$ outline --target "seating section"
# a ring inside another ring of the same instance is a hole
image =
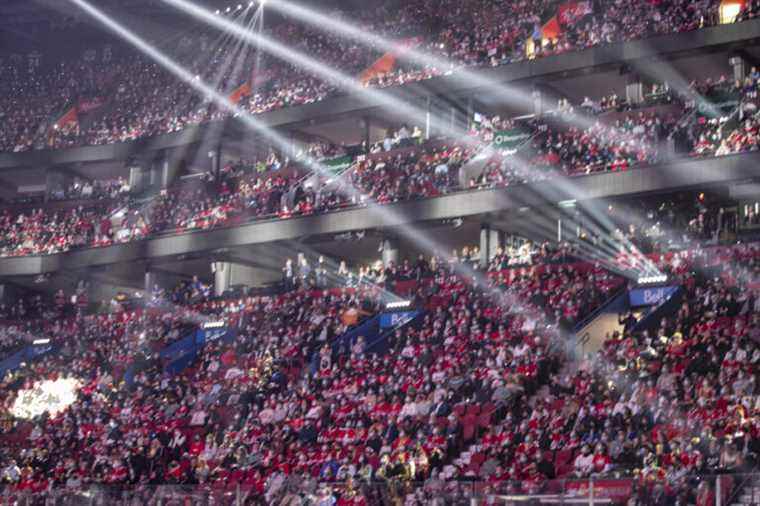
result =
[[[708,77],[692,82],[649,82],[620,96],[596,82],[583,100],[548,100],[556,109],[513,119],[489,99],[469,101],[467,119],[452,111],[450,132],[430,117],[427,125],[406,125],[389,107],[382,127],[357,122],[369,137],[357,145],[338,144],[331,126],[300,122],[288,149],[280,150],[243,135],[217,148],[200,137],[185,153],[153,152],[155,136],[232,117],[160,67],[122,46],[109,47],[107,55],[51,62],[0,58],[0,153],[50,150],[138,141],[147,151],[127,160],[7,169],[19,198],[0,194],[0,260],[11,267],[0,276],[0,504],[231,505],[613,504],[666,506],[758,503],[760,451],[760,251],[757,185],[747,179],[705,185],[677,180],[679,190],[647,192],[634,181],[646,177],[668,180],[678,169],[747,163],[760,145],[759,70],[748,67],[746,78]],[[760,0],[619,0],[609,1],[407,0],[331,11],[329,15],[449,62],[419,65],[293,19],[268,14],[264,33],[378,89],[522,61],[716,26],[737,9],[736,24],[760,16]],[[193,36],[171,37],[171,56],[249,113],[257,115],[325,100],[344,91],[303,69],[240,44],[235,57],[200,28]],[[313,235],[247,249],[205,245],[209,251],[193,251],[193,233],[225,239],[313,223]],[[369,212],[392,213],[396,210],[421,223],[371,226],[359,222],[331,237],[318,215],[335,212],[337,226]],[[101,271],[85,262],[118,262],[121,250],[133,251],[143,290],[128,289],[138,272]],[[475,204],[461,215],[433,221],[413,211],[471,199]],[[610,187],[611,198],[570,194],[576,183]],[[239,21],[255,12],[253,3],[215,15]],[[620,85],[642,69],[605,67]],[[188,255],[165,256],[155,245],[188,245]],[[509,203],[483,211],[477,199]],[[16,275],[37,264],[39,277]],[[590,82],[589,75],[572,75],[575,84]],[[723,53],[711,52],[710,72]],[[379,60],[384,71],[364,72]]]
[[[3,475],[15,494],[38,493],[54,486],[176,484],[242,490],[245,501],[264,496],[268,502],[295,494],[314,493],[318,483],[336,483],[333,493],[372,502],[380,484],[403,484],[392,493],[424,500],[440,481],[455,488],[464,482],[477,483],[477,493],[560,493],[571,485],[558,479],[635,476],[629,492],[645,502],[655,494],[695,499],[692,475],[744,470],[757,452],[758,432],[755,380],[760,351],[755,338],[757,288],[749,274],[756,270],[760,248],[756,244],[652,254],[649,259],[682,288],[682,301],[668,314],[626,324],[623,332],[610,335],[597,355],[571,361],[565,353],[569,330],[624,285],[623,279],[599,267],[573,259],[571,250],[531,246],[499,253],[489,269],[487,286],[474,286],[469,256],[447,262],[440,258],[388,266],[385,287],[412,295],[419,316],[369,342],[361,333],[339,340],[351,327],[382,312],[379,287],[314,289],[305,284],[281,295],[211,300],[208,288],[196,280],[167,296],[158,292],[145,309],[116,308],[110,314],[90,315],[64,303],[45,321],[18,317],[35,336],[49,337],[56,348],[4,379],[2,408],[9,412],[18,393],[43,379],[78,378],[83,384],[74,403],[58,415],[14,423],[3,437]],[[206,323],[220,321],[230,336],[207,343],[178,375],[164,372],[172,359],[160,351]],[[722,487],[727,494],[737,482],[727,478]]]
[[[469,0],[465,2],[414,0],[403,5],[383,6],[341,14],[366,30],[397,40],[450,63],[443,69],[430,64],[423,67],[405,62],[366,81],[368,85],[378,87],[397,86],[445,74],[462,67],[496,66],[618,42],[698,29],[719,23],[719,0],[705,0],[696,3],[671,0],[605,4],[585,1],[563,12],[559,33],[541,40],[541,14],[556,11],[557,6],[547,0],[535,2],[509,2],[502,0]],[[41,54],[42,65],[33,66],[29,76],[27,61],[11,59],[4,63],[0,73],[1,109],[4,120],[0,129],[0,151],[20,152],[29,150],[124,142],[158,134],[176,132],[188,126],[224,118],[229,113],[205,102],[193,89],[151,61],[131,50],[111,46],[103,61],[93,59],[65,62],[47,62]],[[260,56],[252,49],[237,52],[239,61],[234,66],[221,47],[212,42],[216,35],[206,32],[200,42],[178,35],[179,43],[167,48],[184,67],[208,83],[218,83],[219,92],[232,95],[246,80],[253,85],[251,94],[243,94],[238,106],[253,114],[319,101],[341,90],[308,72],[264,54]],[[383,53],[289,19],[272,26],[271,37],[287,46],[298,40],[297,49],[318,60],[330,63],[349,76],[358,76],[372,65]],[[747,2],[737,21],[753,18],[757,11],[754,2]],[[82,122],[67,114],[75,105]],[[257,68],[255,77],[249,74],[252,68]]]
[[[562,110],[545,118],[517,121],[480,117],[473,124],[469,136],[458,139],[438,138],[425,141],[403,126],[395,134],[371,149],[369,154],[351,157],[344,147],[321,143],[310,144],[294,159],[272,152],[258,159],[243,159],[225,164],[218,175],[204,174],[181,180],[157,194],[140,193],[122,178],[88,181],[77,178],[52,188],[48,202],[23,202],[0,211],[0,256],[17,256],[47,254],[143,239],[161,233],[181,233],[193,230],[233,226],[254,220],[279,219],[322,213],[375,202],[383,204],[486,188],[495,188],[551,180],[560,177],[622,171],[658,163],[667,158],[671,141],[694,156],[715,156],[753,149],[755,89],[760,74],[752,73],[744,87],[737,87],[723,78],[693,84],[693,89],[703,102],[692,100],[695,95],[679,94],[665,90],[648,96],[643,104],[631,104],[612,98],[571,107],[568,103]],[[524,138],[508,151],[494,144],[496,136],[505,131],[523,131]],[[716,117],[701,114],[711,103],[725,103],[725,96],[733,97],[738,105]],[[330,160],[349,156],[349,167],[338,175],[326,171]],[[309,169],[302,156],[307,153],[318,158],[324,167],[316,171]],[[714,145],[733,146],[732,150],[717,149]]]

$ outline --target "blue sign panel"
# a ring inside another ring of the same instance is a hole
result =
[[[629,291],[629,297],[630,305],[634,307],[649,306],[658,305],[666,300],[677,291],[678,286],[666,286],[662,287],[642,288],[633,289]]]
[[[410,320],[414,318],[418,313],[417,311],[404,311],[406,312],[401,312],[383,313],[380,318],[380,327],[383,329],[391,328],[405,323]]]

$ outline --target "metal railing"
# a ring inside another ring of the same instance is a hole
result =
[[[685,504],[698,504],[702,506],[725,506],[729,504],[760,504],[760,474],[722,474],[655,477],[651,475],[632,477],[609,475],[583,479],[517,481],[469,481],[463,478],[448,480],[434,478],[420,482],[392,478],[376,481],[320,482],[309,476],[271,476],[262,488],[239,484],[203,485],[148,485],[122,486],[98,485],[67,487],[52,487],[42,491],[33,492],[10,486],[0,489],[0,506],[112,506],[147,505],[152,506],[243,506],[264,504],[309,505],[335,504],[339,500],[354,499],[353,504],[392,506],[404,504],[459,505],[613,505],[634,504],[638,505],[672,503],[678,498]]]

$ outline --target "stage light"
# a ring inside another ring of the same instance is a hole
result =
[[[668,276],[663,274],[661,275],[643,276],[638,278],[637,283],[640,285],[655,284],[659,284],[667,282]]]
[[[35,345],[44,345],[49,343],[50,341],[50,339],[35,339],[32,344]]]
[[[238,4],[237,6],[237,10],[241,10],[243,7],[243,5],[242,4]]]
[[[411,306],[411,301],[407,300],[404,300],[400,301],[390,302],[386,304],[386,309],[402,309],[407,308]]]
[[[225,11],[227,13],[231,12],[231,7],[227,7]]]
[[[221,12],[218,8],[215,12],[216,15],[220,15],[221,13]]]
[[[14,402],[11,412],[16,418],[32,419],[46,412],[53,417],[66,408],[76,400],[78,390],[81,386],[81,382],[72,378],[66,379],[48,380],[35,383],[33,388],[20,391]]]

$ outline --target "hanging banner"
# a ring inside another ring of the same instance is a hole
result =
[[[53,127],[55,129],[59,129],[72,124],[78,123],[78,108],[75,104],[67,110],[54,124]]]
[[[91,111],[99,108],[103,106],[105,102],[104,98],[100,97],[92,97],[90,98],[84,98],[79,100],[77,108],[79,112],[83,113],[87,113]]]
[[[551,18],[542,26],[541,31],[541,37],[542,41],[557,40],[562,32],[562,28],[559,21],[556,15]]]
[[[421,39],[417,37],[402,40],[393,51],[387,52],[374,62],[373,65],[360,74],[359,79],[364,85],[375,78],[391,72],[395,68],[398,58],[404,54],[409,49],[418,46]]]
[[[362,84],[365,84],[377,77],[389,73],[394,69],[396,62],[396,56],[391,52],[386,53],[377,60],[367,69],[360,75],[359,79]]]
[[[633,482],[629,479],[595,479],[593,482],[593,495],[595,498],[619,501],[625,501],[631,496]],[[591,488],[588,481],[571,481],[566,484],[566,492],[569,496],[576,497],[586,497],[590,495]]]
[[[516,128],[508,130],[494,132],[493,146],[495,149],[504,150],[508,152],[515,152],[519,146],[531,138],[531,132],[521,128]]]
[[[233,91],[229,96],[229,100],[234,104],[239,104],[242,99],[251,95],[251,87],[250,83],[246,82]]]
[[[353,161],[350,155],[343,156],[323,161],[323,164],[331,174],[335,175],[339,175],[350,167]]]

